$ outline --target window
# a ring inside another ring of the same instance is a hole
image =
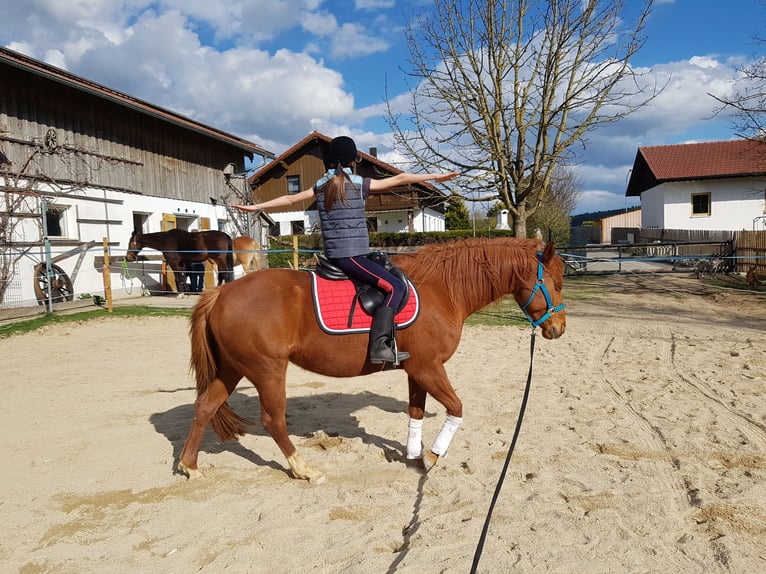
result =
[[[294,235],[300,235],[305,233],[305,225],[303,220],[291,221],[291,233]]]
[[[280,223],[276,221],[273,225],[269,226],[269,235],[275,237],[279,237],[281,234]]]
[[[692,212],[692,216],[709,216],[711,213],[711,194],[709,193],[691,194]]]
[[[62,228],[64,223],[61,217],[61,211],[56,208],[50,207],[46,212],[47,235],[50,237],[60,237],[64,235]]]
[[[288,194],[296,194],[303,190],[301,190],[300,175],[291,175],[286,177],[287,183],[287,190]]]
[[[133,230],[140,233],[144,233],[148,232],[148,222],[149,214],[145,213],[137,212],[133,212]]]
[[[52,205],[48,205],[46,211],[46,228],[48,237],[59,238],[76,238],[76,226],[73,220],[74,212],[70,206]]]

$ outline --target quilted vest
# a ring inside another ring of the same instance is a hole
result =
[[[324,253],[329,258],[343,258],[364,255],[370,252],[368,230],[365,215],[365,204],[369,192],[370,180],[357,175],[352,175],[350,169],[344,168],[345,172],[350,176],[352,182],[346,181],[345,190],[346,198],[345,202],[336,200],[330,211],[325,210],[325,196],[323,187],[335,174],[334,170],[330,170],[314,186],[321,227]]]

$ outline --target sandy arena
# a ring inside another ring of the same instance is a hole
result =
[[[304,460],[328,474],[325,484],[313,485],[290,478],[282,453],[258,425],[238,443],[221,443],[208,431],[199,457],[204,479],[192,481],[172,472],[192,417],[195,394],[188,368],[189,348],[186,318],[123,319],[108,317],[0,340],[3,394],[0,481],[0,572],[37,573],[394,573],[468,573],[513,433],[529,363],[529,329],[466,327],[460,347],[446,367],[464,404],[464,422],[447,455],[428,476],[402,456],[406,434],[406,377],[402,371],[351,379],[327,379],[291,367],[288,376],[288,426]],[[532,391],[519,441],[490,525],[478,571],[484,573],[766,573],[766,294],[713,289],[687,277],[636,276],[592,279],[594,298],[567,300],[568,329],[560,341],[537,339]],[[259,403],[252,386],[244,380],[229,402],[237,413],[257,422]],[[423,437],[429,446],[444,418],[443,408],[430,398]]]

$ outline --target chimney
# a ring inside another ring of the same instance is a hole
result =
[[[369,150],[369,155],[375,158],[377,158],[377,147],[370,147]]]

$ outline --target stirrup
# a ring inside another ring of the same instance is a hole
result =
[[[369,358],[370,363],[376,365],[389,363],[397,366],[403,361],[410,358],[410,354],[406,352],[398,352],[397,346],[394,340],[391,347],[385,348],[392,353],[392,359],[389,359],[381,357],[377,357],[373,358],[371,355]]]

